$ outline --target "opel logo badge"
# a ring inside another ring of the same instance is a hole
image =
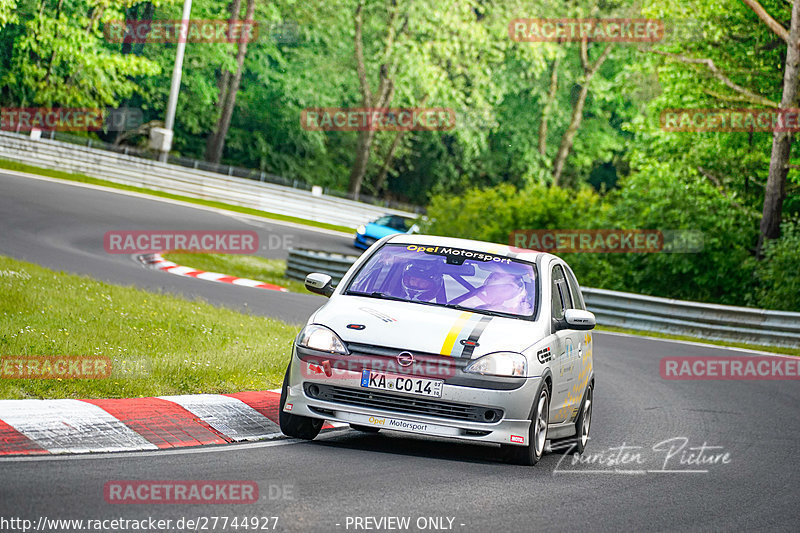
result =
[[[397,355],[397,360],[399,365],[403,367],[408,367],[414,363],[414,355],[407,351],[404,351]]]

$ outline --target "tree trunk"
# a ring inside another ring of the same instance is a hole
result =
[[[390,147],[380,171],[375,181],[375,192],[376,196],[380,196],[381,189],[385,183],[388,173],[388,171],[392,163],[396,151],[401,143],[405,133],[405,131],[398,131],[396,134]]]
[[[553,186],[560,186],[561,177],[566,160],[572,148],[575,135],[580,126],[583,116],[583,110],[588,93],[590,81],[594,75],[607,58],[611,50],[611,44],[606,47],[593,65],[589,63],[588,58],[587,41],[582,41],[580,47],[581,57],[584,73],[581,88],[578,99],[573,107],[572,117],[568,128],[564,134],[554,163],[553,182]]]
[[[380,171],[376,179],[374,188],[376,196],[380,196],[380,193],[388,175],[388,171],[392,164],[394,156],[402,141],[406,132],[405,129],[397,132],[390,147]],[[430,95],[427,94],[418,102],[417,107],[424,107]]]
[[[359,197],[367,165],[369,158],[371,145],[375,135],[375,130],[366,130],[359,132],[356,156],[353,166],[351,170],[349,192],[356,201]]]
[[[213,163],[219,163],[222,156],[226,138],[235,105],[236,96],[240,84],[245,56],[247,51],[247,32],[241,31],[236,60],[238,66],[232,78],[228,70],[224,72],[220,87],[220,100],[217,105],[221,110],[217,125],[209,138],[206,153],[206,160]],[[238,14],[240,7],[240,0],[233,0],[231,4],[231,19],[229,23],[229,31],[238,18]],[[248,25],[252,23],[255,9],[255,0],[248,0],[246,8],[245,21]]]
[[[773,136],[773,142],[768,176],[765,193],[759,238],[756,251],[758,257],[761,257],[763,245],[767,239],[775,239],[779,237],[783,203],[786,195],[786,184],[791,149],[792,133],[783,131],[774,131]],[[780,110],[787,110],[795,107],[797,101],[798,83],[798,75],[800,71],[800,51],[797,44],[800,39],[800,0],[793,0],[785,66],[782,98],[780,106]]]
[[[540,155],[545,156],[546,152],[548,121],[550,111],[554,104],[556,97],[558,82],[558,69],[560,58],[558,57],[553,60],[550,84],[547,99],[543,108],[539,129],[539,138],[538,147]]]
[[[380,64],[378,89],[374,95],[371,90],[367,79],[362,37],[364,0],[359,0],[354,15],[354,55],[362,100],[362,106],[366,108],[383,108],[391,102],[394,92],[394,83],[393,78],[396,65],[389,65],[387,61],[393,49],[396,35],[395,23],[398,13],[397,0],[390,0],[389,5],[390,9],[384,48],[381,56],[385,61]],[[356,157],[351,170],[349,185],[349,193],[354,200],[358,200],[366,171],[372,143],[375,136],[375,130],[371,129],[359,133]],[[400,31],[401,34],[407,27],[407,18]]]

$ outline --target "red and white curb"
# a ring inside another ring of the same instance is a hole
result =
[[[165,260],[160,254],[148,254],[139,256],[139,260],[147,266],[173,274],[187,277],[242,286],[287,292],[289,290],[280,286],[246,278],[241,278],[224,274],[204,271],[182,266],[170,261]]]
[[[271,439],[282,437],[278,424],[280,391],[252,391],[230,394],[207,394],[120,399],[0,400],[0,456],[42,454],[66,454],[147,450]],[[322,428],[344,427],[339,423],[333,424],[326,423]]]

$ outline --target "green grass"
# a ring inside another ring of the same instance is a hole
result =
[[[285,278],[286,260],[268,259],[259,256],[224,254],[202,254],[173,252],[161,255],[166,259],[181,265],[205,271],[227,274],[233,276],[252,279],[281,286],[292,292],[303,293],[309,293],[302,282]]]
[[[222,393],[276,388],[280,385],[294,338],[301,327],[272,319],[244,314],[200,301],[191,301],[171,295],[150,293],[134,288],[106,284],[81,276],[58,272],[0,255],[0,356],[103,356],[111,359],[113,370],[108,379],[87,380],[0,379],[0,398],[110,398],[199,393]]]
[[[800,356],[800,349],[794,348],[772,346],[760,345],[737,342],[733,342],[718,340],[712,340],[688,336],[677,335],[643,330],[634,330],[622,328],[605,326],[599,326],[595,329],[602,332],[603,331],[623,333],[641,336],[646,336],[665,339],[689,341],[715,345],[720,346],[741,348],[768,352],[787,355]]]
[[[31,173],[48,177],[102,186],[197,204],[266,218],[348,233],[353,233],[354,229],[346,226],[331,224],[285,215],[267,212],[250,208],[214,201],[200,199],[139,187],[126,185],[87,176],[83,174],[66,172],[38,167],[4,159],[0,159],[0,168],[5,169]]]

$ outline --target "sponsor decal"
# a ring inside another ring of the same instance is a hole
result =
[[[360,331],[365,329],[366,327],[365,325],[361,324],[348,324],[346,327],[349,329],[357,330]]]
[[[293,409],[293,404],[291,403],[286,403],[284,409],[286,411],[292,411]]]
[[[549,346],[539,350],[536,355],[540,363],[544,363],[548,362],[552,360],[552,356],[551,347]]]
[[[510,437],[510,441],[516,443],[520,443],[520,444],[524,443],[524,436],[512,435]]]
[[[358,309],[374,316],[387,323],[392,322],[397,322],[397,319],[379,311],[368,307],[361,307]]]
[[[409,245],[405,248],[409,251],[430,254],[447,256],[449,262],[453,260],[454,264],[460,264],[456,261],[461,258],[488,262],[511,263],[511,259],[500,255],[455,248],[450,247]]]
[[[457,357],[471,358],[474,352],[475,348],[479,345],[478,341],[483,332],[493,317],[467,312],[462,312],[458,317],[446,336],[443,344],[440,350],[441,355]]]
[[[768,356],[734,356],[732,357],[665,357],[660,360],[660,373],[662,378],[667,380],[800,380],[800,358],[792,357]]]

